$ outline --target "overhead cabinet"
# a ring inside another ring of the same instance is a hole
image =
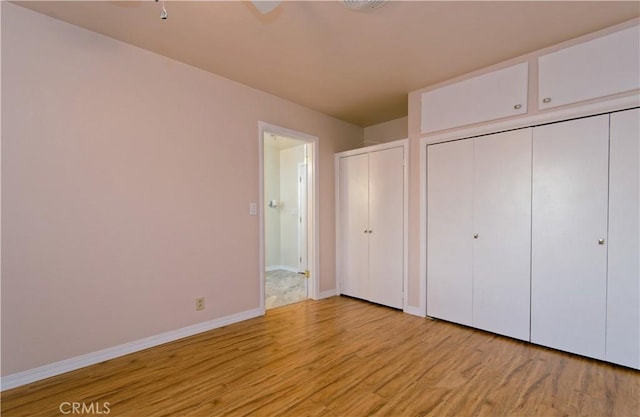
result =
[[[405,148],[403,145],[386,149],[371,151],[363,150],[358,154],[337,154],[338,182],[338,276],[341,293],[396,308],[403,308],[404,257],[405,189],[405,173],[404,160]]]
[[[634,90],[640,88],[640,26],[630,28],[566,48],[541,56],[538,61],[538,108],[547,109]]]
[[[428,242],[427,265],[427,315],[525,340],[529,339],[531,167],[531,128],[476,138],[428,146],[428,197],[427,236]]]
[[[422,110],[422,133],[428,133],[527,113],[528,71],[528,62],[519,64],[468,79],[423,93],[421,98]]]
[[[564,106],[576,105],[589,100],[606,98],[617,95],[627,95],[640,89],[640,26],[636,25],[551,52],[522,58],[523,62],[457,81],[423,92],[420,101],[421,133],[430,134],[482,123],[496,122],[501,119],[525,115],[529,112],[528,99],[537,97],[537,110],[546,110]],[[538,67],[530,71],[529,65]],[[607,111],[616,110],[610,107]]]

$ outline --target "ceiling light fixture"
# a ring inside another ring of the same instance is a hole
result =
[[[349,8],[353,10],[374,9],[380,7],[386,0],[343,0],[344,4]]]
[[[166,9],[165,8],[165,2],[166,1],[162,0],[162,8],[160,13],[160,17],[162,20],[166,20],[168,17],[168,13]],[[160,0],[154,0],[157,2]]]

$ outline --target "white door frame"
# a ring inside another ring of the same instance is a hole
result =
[[[284,136],[289,138],[306,142],[307,184],[308,229],[307,233],[308,249],[308,267],[310,274],[308,285],[308,297],[316,300],[320,298],[319,281],[319,198],[318,200],[319,180],[318,170],[319,164],[319,138],[315,136],[287,128],[260,121],[258,123],[259,161],[259,250],[260,306],[261,315],[265,313],[265,226],[264,209],[265,205],[264,188],[264,139],[265,133],[271,133],[278,136]]]
[[[308,209],[307,174],[308,174],[306,161],[305,163],[298,163],[298,215],[299,219],[298,224],[298,272],[304,272],[308,269]],[[305,146],[305,161],[307,155],[306,144]]]

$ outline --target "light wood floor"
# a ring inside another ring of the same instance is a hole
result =
[[[640,372],[563,353],[444,322],[415,317],[390,309],[343,297],[335,297],[320,301],[307,301],[269,311],[266,316],[239,323],[2,393],[2,416],[61,416],[59,405],[63,402],[109,402],[110,416],[126,417],[167,416],[367,416],[376,415],[399,416],[640,416]]]

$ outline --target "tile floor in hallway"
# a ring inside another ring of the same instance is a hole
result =
[[[270,309],[298,302],[307,299],[307,279],[303,274],[278,269],[280,270],[268,271],[265,274],[265,308]]]

